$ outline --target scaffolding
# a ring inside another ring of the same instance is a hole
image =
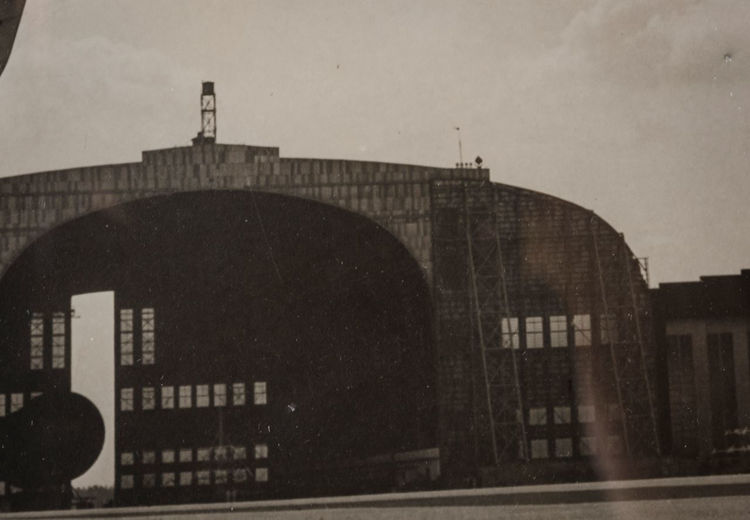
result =
[[[650,454],[661,456],[654,401],[646,356],[641,318],[643,312],[634,285],[632,263],[639,266],[639,274],[643,264],[628,251],[622,235],[612,235],[618,240],[610,242],[611,250],[603,260],[600,248],[607,241],[593,225],[594,218],[592,213],[591,226],[591,239],[602,314],[601,326],[605,331],[608,347],[608,355],[615,387],[625,450],[627,456]]]
[[[497,192],[493,188],[491,198],[478,208],[470,208],[468,190],[464,184],[464,214],[465,236],[467,250],[471,315],[479,352],[486,405],[486,416],[493,461],[496,466],[502,461],[521,458],[528,461],[528,445],[524,417],[524,410],[516,349],[519,349],[518,324],[510,319],[509,302],[498,221]]]

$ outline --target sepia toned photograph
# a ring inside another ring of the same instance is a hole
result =
[[[0,519],[116,518],[419,519],[742,519],[750,514],[750,232],[750,2],[736,0],[0,0]]]

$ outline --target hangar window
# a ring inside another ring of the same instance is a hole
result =
[[[30,323],[30,355],[31,353],[30,366],[30,370],[39,370],[44,368],[43,342],[44,326],[43,315],[40,313],[33,313]]]
[[[133,309],[120,309],[120,332],[133,332]]]
[[[129,366],[133,365],[133,336],[132,332],[121,332],[120,337],[120,362],[121,366]]]
[[[162,487],[174,487],[175,483],[175,473],[173,472],[168,472],[166,473],[162,473],[161,478],[161,483]]]
[[[578,405],[578,423],[593,423],[595,416],[595,410],[593,405]]]
[[[121,388],[120,403],[120,407],[121,411],[132,411],[133,409],[134,394],[132,388]]]
[[[151,488],[155,487],[156,480],[155,475],[154,473],[143,474],[143,487],[146,488]]]
[[[245,446],[233,446],[232,449],[232,455],[234,460],[242,460],[246,459],[247,455]]]
[[[141,456],[142,464],[153,464],[156,462],[155,453],[153,450],[147,450],[142,453],[142,458]]]
[[[180,486],[190,486],[192,483],[192,479],[193,475],[192,472],[188,471],[182,471],[184,472],[180,472],[180,478],[179,482]]]
[[[0,394],[0,417],[2,417],[6,416],[6,395],[4,394]]]
[[[226,484],[227,480],[227,471],[224,469],[218,469],[216,470],[215,471],[215,484],[219,485],[220,484]]]
[[[267,386],[266,382],[254,382],[254,405],[263,405],[267,404]]]
[[[235,383],[232,385],[233,399],[233,405],[240,406],[245,404],[245,383]]]
[[[142,364],[147,365],[153,365],[155,362],[155,343],[154,332],[145,332],[145,330],[142,334]]]
[[[546,439],[531,439],[531,457],[534,459],[547,458],[549,457],[548,450],[548,443]]]
[[[65,368],[65,346],[66,326],[65,313],[61,312],[54,312],[52,318],[52,369],[58,369]]]
[[[268,480],[268,468],[256,468],[255,473],[255,480],[258,482],[267,482]]]
[[[172,386],[161,387],[161,405],[162,409],[174,409],[174,387]]]
[[[179,450],[179,461],[182,463],[187,462],[191,462],[192,460],[192,449],[190,448],[184,448]]]
[[[175,459],[175,451],[171,449],[164,449],[163,451],[162,449],[161,457],[162,463],[167,464],[174,463]]]
[[[573,321],[575,344],[577,346],[591,346],[591,331],[590,314],[573,315]]]
[[[189,385],[180,385],[179,388],[179,408],[190,408],[192,405],[192,387]]]
[[[218,407],[222,407],[226,406],[226,384],[214,384],[213,390],[214,394],[214,406]]]
[[[501,319],[502,327],[502,344],[503,348],[510,348],[519,349],[518,322],[518,318],[514,317]]]
[[[121,455],[121,465],[125,466],[126,465],[133,465],[134,463],[134,456],[133,452],[122,452]]]
[[[12,413],[22,408],[24,404],[24,393],[11,393],[11,401],[10,412]]]
[[[122,489],[132,489],[134,484],[134,480],[133,475],[123,475],[122,474],[120,483]]]
[[[224,446],[218,446],[214,448],[214,457],[216,461],[223,461],[227,460],[227,448]]]
[[[235,469],[233,473],[233,481],[236,483],[246,482],[247,478],[247,474],[245,469],[241,468],[239,469]]]
[[[0,481],[0,496],[4,496],[6,493],[6,485],[4,481]]]
[[[558,315],[556,316],[550,316],[550,343],[552,348],[566,347],[568,343],[567,338],[567,320],[566,316]]]
[[[133,309],[120,309],[120,362],[121,366],[128,366],[133,364]]]
[[[211,453],[211,449],[209,448],[198,448],[196,451],[196,460],[200,462],[209,461],[210,459]]]
[[[207,470],[202,470],[196,472],[197,481],[198,485],[210,485],[210,472]]]
[[[579,447],[580,453],[583,456],[595,455],[596,451],[595,437],[580,437]]]
[[[569,424],[571,421],[571,411],[570,407],[564,406],[555,406],[554,409],[554,424]]]
[[[529,425],[543,425],[547,424],[547,411],[546,407],[536,407],[534,408],[529,408]]]
[[[543,348],[543,321],[542,317],[526,317],[526,347],[529,349],[536,349]]]
[[[205,384],[201,385],[196,385],[196,407],[207,407],[210,405],[209,386],[210,385]]]
[[[572,456],[572,442],[571,438],[559,438],[555,440],[555,456],[561,458],[566,458]]]
[[[155,387],[143,387],[142,392],[142,410],[153,410],[155,407]]]
[[[267,444],[263,443],[261,444],[256,444],[254,447],[254,459],[266,459],[268,456],[268,448]]]

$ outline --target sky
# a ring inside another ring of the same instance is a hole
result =
[[[28,0],[11,57],[0,81],[0,176],[88,165],[139,161],[141,150],[187,145],[199,129],[200,81],[216,82],[219,142],[279,147],[282,156],[357,159],[451,167],[459,159],[456,127],[460,127],[465,161],[481,155],[494,181],[546,192],[593,210],[624,234],[636,256],[649,258],[651,284],[698,279],[701,275],[734,274],[750,266],[748,146],[750,139],[750,3],[745,0],[556,0],[456,1],[273,0],[261,1],[159,0]]]

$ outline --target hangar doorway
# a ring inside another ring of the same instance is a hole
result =
[[[114,291],[74,295],[71,299],[71,390],[86,397],[94,403],[103,417],[105,426],[105,440],[103,449],[96,462],[86,473],[73,481],[73,487],[80,488],[97,485],[107,487],[114,487],[114,433],[115,399],[114,376],[115,369],[114,358]]]

